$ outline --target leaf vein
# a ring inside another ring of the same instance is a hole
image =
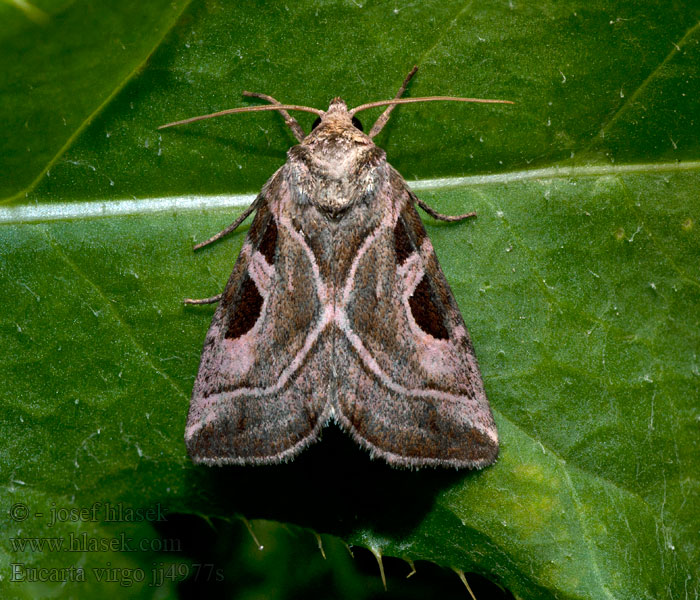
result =
[[[598,139],[604,138],[607,131],[635,104],[637,100],[649,86],[658,76],[666,65],[682,51],[682,47],[687,44],[688,40],[694,33],[700,29],[700,21],[690,28],[689,28],[678,43],[672,43],[672,48],[661,63],[653,70],[626,100],[622,106],[618,109],[608,121],[602,124],[598,137]],[[594,140],[587,150],[590,150],[597,140]]]

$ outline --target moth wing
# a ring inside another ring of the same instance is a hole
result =
[[[426,465],[481,468],[495,461],[498,451],[498,436],[471,341],[459,310],[413,202],[412,194],[398,174],[394,172],[389,184],[383,191],[383,204],[392,207],[391,213],[357,254],[347,285],[343,331],[336,343],[336,363],[339,370],[336,419],[360,444],[392,464],[413,467]]]
[[[281,178],[273,176],[258,198],[259,207],[216,311],[205,340],[190,406],[185,435],[187,449],[193,461],[210,464],[259,464],[279,462],[291,458],[316,439],[330,412],[327,402],[330,375],[322,361],[314,360],[319,353],[328,352],[329,336],[319,324],[323,312],[314,281],[309,277],[310,269],[309,259],[302,242],[280,223],[279,212],[284,203]],[[316,365],[314,369],[304,367],[310,363]]]

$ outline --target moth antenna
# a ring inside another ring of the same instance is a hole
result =
[[[368,134],[370,138],[374,137],[381,131],[388,121],[391,113],[395,107],[395,104],[390,104],[376,121]],[[405,91],[408,84],[417,71],[419,65],[415,65],[404,80],[402,85],[394,98],[396,100],[400,98]]]
[[[290,128],[299,142],[303,141],[306,135],[300,124],[284,109],[279,109],[286,123]],[[281,106],[281,103],[271,96],[265,94],[245,91],[241,92],[245,96],[258,98],[266,101],[275,106]]]
[[[457,215],[446,215],[438,212],[417,197],[412,195],[415,202],[429,215],[438,220],[449,222],[455,222],[478,216],[473,212]]]
[[[219,294],[212,297],[200,299],[196,299],[186,298],[183,301],[184,304],[195,305],[199,305],[210,304],[215,303],[220,301],[224,294]]]
[[[275,110],[280,111],[296,110],[301,111],[310,112],[319,116],[323,115],[325,111],[309,107],[294,105],[280,105],[258,106],[229,109],[205,115],[198,116],[165,124],[158,127],[159,130],[170,127],[191,123],[197,121],[213,118],[225,115],[238,113]]]
[[[452,101],[497,104],[516,104],[512,101],[496,99],[487,99],[469,98],[445,96],[430,96],[432,97],[409,98],[402,98],[390,100],[379,101],[361,105],[350,110],[349,112],[350,118],[358,112],[372,108],[381,106],[434,101]]]

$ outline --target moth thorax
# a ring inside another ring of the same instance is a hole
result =
[[[357,186],[347,178],[334,179],[328,178],[317,183],[316,190],[314,197],[314,204],[321,210],[329,216],[333,218],[337,218],[350,208],[354,203],[357,196]]]

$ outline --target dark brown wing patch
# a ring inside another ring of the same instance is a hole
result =
[[[244,280],[240,288],[239,297],[236,303],[236,307],[230,316],[230,320],[228,326],[225,336],[226,339],[236,339],[251,330],[260,316],[263,299],[253,281],[246,272]]]
[[[259,318],[264,300],[251,276],[246,271],[239,286],[228,285],[223,299],[224,304],[233,307],[228,314],[229,321],[224,335],[225,339],[236,339],[245,334],[252,329]],[[248,234],[247,241],[253,249],[259,251],[270,265],[274,264],[278,233],[277,225],[274,217],[265,204],[261,204],[257,212]]]
[[[449,334],[443,322],[444,309],[438,308],[434,293],[427,278],[424,275],[409,300],[410,309],[417,325],[425,332],[438,339],[449,339]]]
[[[409,300],[409,304],[413,317],[420,329],[437,339],[449,339],[449,333],[444,323],[445,305],[447,304],[443,298],[440,306],[436,293],[428,278],[424,275]],[[427,235],[421,220],[415,210],[403,210],[397,219],[394,229],[394,247],[398,266],[402,265],[411,254],[419,252],[422,244]]]
[[[398,217],[394,230],[394,243],[397,261],[398,265],[402,265],[408,257],[414,250],[407,233],[402,219]]]
[[[258,249],[265,258],[268,264],[273,265],[274,261],[278,232],[274,217],[271,217],[268,225],[259,244]]]

